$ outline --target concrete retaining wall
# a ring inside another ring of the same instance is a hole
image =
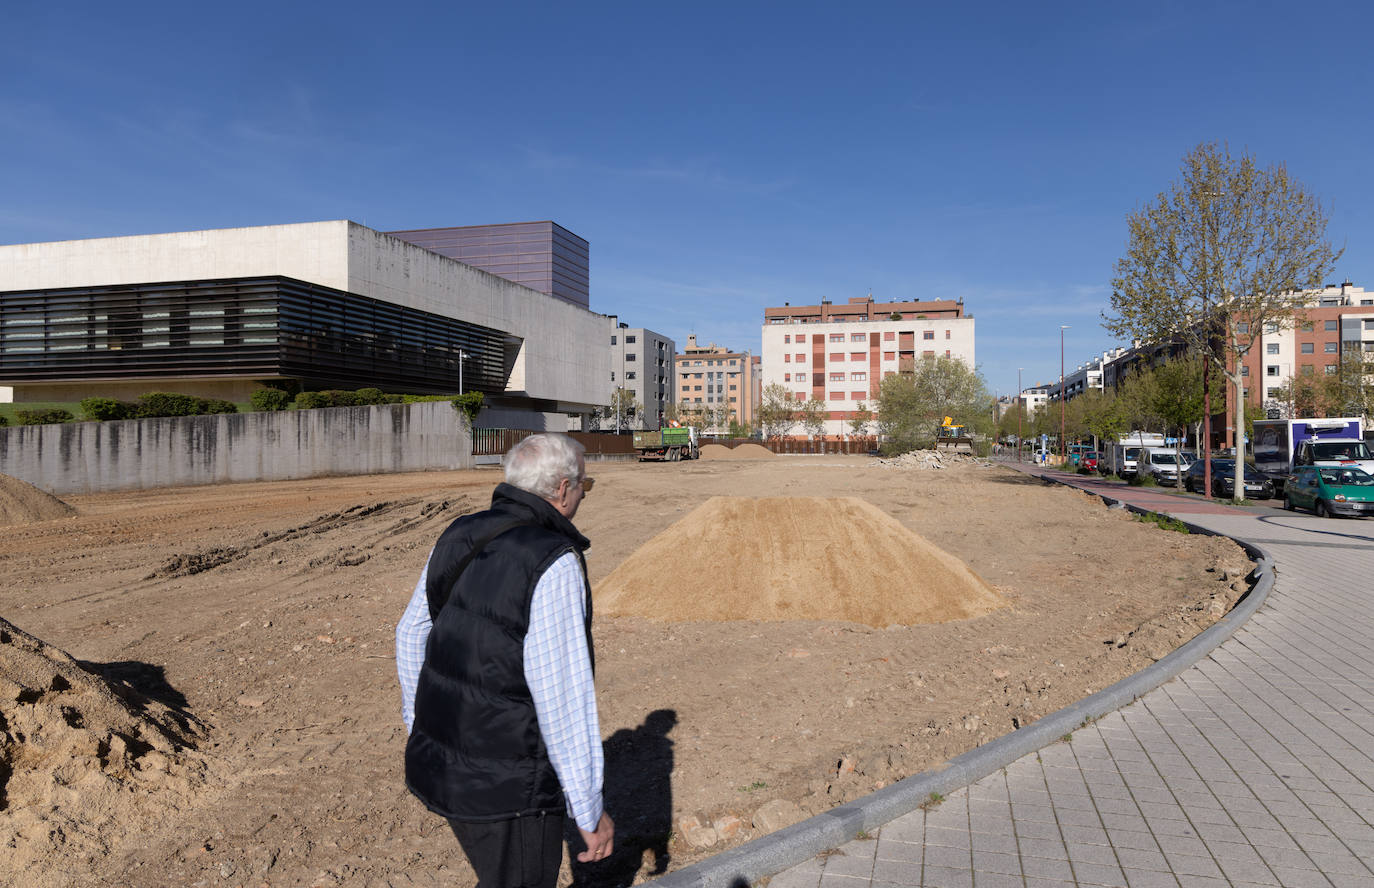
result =
[[[311,477],[472,468],[474,464],[470,437],[459,413],[446,401],[411,404],[67,424],[0,428],[0,471],[56,495],[247,481],[284,480]]]

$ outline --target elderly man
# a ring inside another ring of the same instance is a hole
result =
[[[592,675],[591,596],[582,553],[591,545],[570,522],[594,480],[586,477],[583,448],[563,434],[531,435],[510,450],[504,459],[505,482],[495,488],[490,509],[457,518],[439,537],[396,632],[397,664],[409,737],[405,758],[406,785],[429,809],[447,818],[482,887],[555,885],[561,861],[564,813],[573,818],[586,845],[577,860],[596,862],[612,853],[614,826],[602,807],[603,760]]]

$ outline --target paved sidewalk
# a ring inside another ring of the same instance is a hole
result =
[[[1276,583],[1263,607],[1227,641],[1182,674],[1144,697],[940,801],[887,823],[867,839],[855,841],[773,876],[768,888],[863,888],[889,885],[952,888],[1063,888],[1067,886],[1217,888],[1221,886],[1374,887],[1374,524],[1374,520],[1321,519],[1296,512],[1265,515],[1137,488],[1101,492],[1261,546],[1275,557]]]

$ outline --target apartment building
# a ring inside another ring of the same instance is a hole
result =
[[[1065,377],[1045,387],[1045,395],[1050,402],[1057,402],[1061,399],[1070,400],[1090,390],[1103,391],[1108,366],[1125,356],[1127,349],[1119,347],[1103,352],[1065,372]]]
[[[1018,399],[1027,415],[1033,415],[1045,408],[1049,398],[1050,385],[1038,384],[1022,390]]]
[[[614,325],[610,338],[611,390],[622,387],[633,394],[634,399],[640,406],[630,421],[632,429],[656,429],[663,425],[668,405],[674,403],[674,367],[676,356],[675,342],[668,337],[643,327],[634,328],[611,316]]]
[[[1242,362],[1241,373],[1246,380],[1244,396],[1249,403],[1259,405],[1275,416],[1287,415],[1288,405],[1281,398],[1283,388],[1296,377],[1334,374],[1343,358],[1358,355],[1374,361],[1374,294],[1347,282],[1331,284],[1314,294],[1304,321],[1297,324],[1268,324]]]
[[[695,334],[690,334],[684,351],[676,358],[677,404],[681,411],[717,410],[723,406],[728,408],[730,419],[747,428],[752,428],[760,387],[758,375],[759,359],[746,351],[740,352],[712,343],[706,346],[699,345]],[[725,431],[729,421],[711,426],[718,431]]]
[[[825,300],[819,305],[766,308],[762,333],[762,385],[781,384],[799,403],[815,398],[827,404],[826,435],[843,435],[860,404],[873,410],[883,377],[913,367],[917,358],[955,357],[975,367],[975,320],[964,313],[963,301],[935,300],[878,303],[871,296],[851,298],[839,307]]]

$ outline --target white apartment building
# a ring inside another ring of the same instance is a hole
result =
[[[777,383],[789,390],[799,404],[815,397],[825,402],[828,413],[824,434],[838,436],[849,434],[848,422],[861,404],[875,412],[881,379],[912,367],[916,360],[941,356],[957,358],[975,367],[975,320],[963,314],[962,302],[935,302],[877,303],[870,298],[850,299],[847,306],[827,311],[828,303],[817,306],[767,308],[762,333],[762,387]],[[802,434],[799,426],[791,434]]]
[[[1034,415],[1045,407],[1049,398],[1050,386],[1046,385],[1038,385],[1029,388],[1023,389],[1019,399],[1027,416]]]
[[[613,315],[611,319],[614,325],[610,338],[610,377],[612,390],[623,387],[630,392],[640,407],[630,421],[630,429],[658,429],[664,424],[664,416],[667,406],[674,402],[674,367],[676,352],[674,340],[643,327],[635,328],[621,322]]]

